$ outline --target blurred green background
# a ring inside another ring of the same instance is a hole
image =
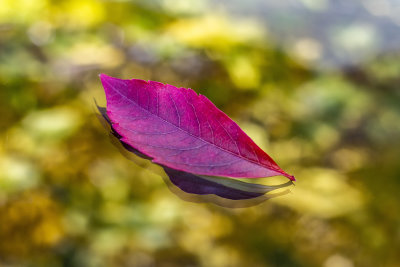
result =
[[[396,0],[347,1],[343,0],[286,0],[282,1],[196,0],[108,1],[0,0],[0,266],[313,266],[336,267],[369,266],[400,266],[400,11],[400,2]],[[295,175],[298,181],[290,194],[249,208],[231,209],[208,203],[185,202],[170,191],[159,175],[124,158],[113,145],[94,114],[93,98],[103,105],[106,100],[98,77],[99,73],[125,78],[149,79],[195,89],[206,96],[231,117],[288,172]]]

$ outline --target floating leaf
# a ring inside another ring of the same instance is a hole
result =
[[[121,141],[143,154],[151,158],[154,163],[173,169],[198,175],[217,176],[239,178],[255,178],[281,175],[285,176],[291,180],[295,180],[293,176],[286,173],[240,129],[240,127],[203,95],[198,95],[192,90],[152,81],[147,81],[136,79],[128,80],[118,79],[101,74],[100,77],[105,91],[107,102],[107,113],[113,129],[118,135]]]

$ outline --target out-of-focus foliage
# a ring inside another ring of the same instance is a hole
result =
[[[0,265],[11,266],[324,266],[400,266],[400,215],[398,211],[400,182],[400,47],[377,34],[381,26],[389,28],[395,40],[399,35],[399,6],[388,0],[336,6],[334,1],[291,1],[307,10],[310,19],[315,13],[325,18],[327,23],[307,28],[307,17],[284,15],[289,6],[277,5],[265,24],[260,15],[237,16],[230,12],[229,2],[173,0],[133,1],[98,1],[2,0],[0,12]],[[208,204],[185,202],[172,193],[148,163],[139,166],[125,159],[111,143],[94,114],[93,97],[104,105],[104,95],[97,75],[102,72],[118,77],[149,79],[191,88],[208,97],[242,126],[244,130],[286,170],[299,180],[290,194],[250,208],[230,209]],[[328,57],[333,50],[337,58],[343,59],[354,52],[361,51],[354,64],[319,69],[318,59]],[[354,10],[365,12],[361,20],[346,24],[339,18]],[[313,29],[322,32],[334,49],[324,51],[324,41],[311,38]],[[275,44],[275,35],[281,31],[287,36]],[[373,25],[375,17],[385,21],[378,28]],[[329,9],[346,11],[329,17]],[[249,1],[248,6],[255,5],[261,1]]]

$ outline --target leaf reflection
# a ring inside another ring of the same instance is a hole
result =
[[[221,177],[204,176],[173,169],[168,167],[157,164],[163,168],[167,176],[157,171],[161,176],[171,191],[181,199],[187,201],[199,203],[212,203],[220,206],[232,208],[249,207],[259,204],[269,199],[287,194],[291,191],[288,189],[282,191],[271,193],[273,191],[293,185],[292,180],[285,183],[276,185],[266,185],[244,182],[240,180],[236,179]],[[105,128],[110,131],[110,137],[113,144],[118,147],[123,155],[136,163],[140,166],[145,167],[145,165],[138,157],[148,160],[152,159],[119,139],[121,136],[114,130],[108,117],[106,108],[98,106],[96,102],[97,110],[101,113],[97,116]]]

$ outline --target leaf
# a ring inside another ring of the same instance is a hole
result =
[[[240,129],[240,127],[203,95],[198,95],[192,90],[152,81],[147,81],[136,79],[128,80],[118,79],[101,74],[100,78],[105,90],[107,102],[107,114],[116,133],[120,136],[120,140],[152,159],[153,162],[170,168],[199,175],[218,176],[238,178],[255,178],[281,175],[285,176],[291,180],[295,180],[293,176],[286,173]]]

